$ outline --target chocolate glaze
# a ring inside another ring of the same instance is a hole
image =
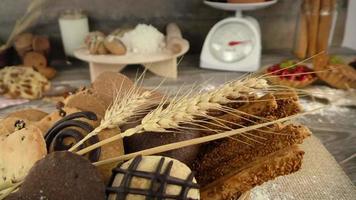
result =
[[[199,189],[199,185],[193,182],[194,176],[192,172],[186,179],[180,179],[175,177],[169,176],[173,165],[173,161],[170,161],[167,166],[163,173],[161,173],[165,159],[163,156],[160,160],[155,171],[154,172],[138,171],[137,168],[142,160],[142,156],[138,156],[132,161],[127,169],[122,169],[119,166],[113,169],[113,174],[110,181],[109,186],[106,190],[107,196],[111,194],[116,194],[116,200],[124,200],[128,194],[130,194],[146,196],[146,199],[177,199],[182,200],[189,199],[188,194],[189,190],[193,188],[195,189]],[[138,177],[147,179],[151,181],[151,185],[149,189],[130,188],[130,185],[133,177]],[[176,195],[166,194],[165,191],[168,184],[173,185],[181,186],[182,188],[180,194]],[[113,183],[117,174],[123,174],[123,178],[120,186],[112,186]]]
[[[95,129],[91,125],[86,122],[74,120],[80,118],[84,118],[95,121],[98,119],[95,113],[87,111],[80,112],[73,113],[64,117],[53,125],[47,132],[45,135],[45,138],[48,152],[68,150],[72,145],[64,144],[64,140],[68,138],[74,139],[75,142],[79,142],[84,137],[82,133],[75,128],[79,128],[83,130],[88,133]],[[97,148],[88,154],[89,158],[93,163],[99,160],[101,149]],[[86,144],[86,146],[99,142],[99,138],[96,136],[91,137]],[[85,145],[83,144],[78,148],[82,149]]]

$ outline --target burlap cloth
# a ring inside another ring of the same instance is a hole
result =
[[[305,153],[302,168],[301,170],[293,174],[275,179],[253,189],[250,198],[252,200],[320,200],[356,200],[356,188],[334,158],[326,149],[316,137],[313,136],[305,140],[305,141],[301,146]]]

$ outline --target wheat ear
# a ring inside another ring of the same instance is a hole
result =
[[[246,132],[254,130],[268,126],[277,123],[285,122],[286,121],[318,111],[325,108],[327,106],[300,113],[282,118],[272,121],[254,125],[246,127],[215,134],[207,136],[197,138],[184,141],[172,143],[160,146],[155,147],[137,152],[132,153],[124,155],[117,157],[111,158],[93,163],[93,165],[98,166],[124,160],[128,160],[139,155],[151,155],[160,153],[177,149],[193,145],[195,145],[224,138],[229,137],[236,135],[241,135]]]
[[[222,110],[223,104],[230,103],[229,97],[237,98],[241,96],[242,93],[251,93],[259,89],[262,89],[268,87],[266,80],[258,78],[247,77],[247,78],[230,82],[212,91],[195,95],[191,97],[189,92],[181,97],[175,97],[164,109],[164,103],[162,103],[154,110],[148,114],[142,119],[141,124],[122,133],[101,141],[95,144],[85,148],[77,152],[80,156],[94,149],[119,139],[130,136],[134,134],[147,131],[160,132],[165,132],[169,129],[179,129],[181,123],[186,123],[199,124],[194,122],[196,117],[206,117],[209,110]]]
[[[147,108],[151,106],[153,101],[152,97],[153,91],[148,91],[141,92],[139,88],[134,86],[131,90],[124,94],[121,94],[121,92],[118,92],[111,106],[107,110],[99,126],[94,129],[93,131],[88,134],[80,141],[71,147],[68,151],[73,151],[81,145],[90,138],[96,135],[105,129],[110,128],[114,128],[119,126],[127,122],[131,119],[137,116],[142,114]]]

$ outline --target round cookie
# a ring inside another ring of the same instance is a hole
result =
[[[105,36],[106,35],[102,32],[98,31],[92,31],[94,32],[90,32],[85,38],[84,41],[85,45],[89,48],[90,44],[96,37],[100,37],[104,38]]]
[[[119,92],[123,93],[128,91],[132,88],[134,84],[133,83],[129,78],[124,75],[120,73],[106,72],[104,72],[98,76],[92,84],[92,92],[98,96],[104,103],[105,106],[107,107],[112,103],[113,99],[117,93],[118,92]]]
[[[28,108],[30,109],[26,109],[17,111],[11,113],[6,117],[15,117],[28,120],[31,121],[38,121],[42,119],[43,118],[49,114],[47,113],[36,109]]]
[[[92,112],[88,111],[80,111],[76,112],[69,113],[64,117],[57,120],[47,131],[44,135],[47,143],[47,148],[49,152],[67,150],[72,146],[72,144],[76,143],[85,137],[85,135],[92,131],[96,127],[92,124],[97,124],[99,120],[97,118],[96,114]],[[89,160],[93,162],[119,156],[124,154],[123,144],[122,140],[117,140],[100,148],[94,150],[85,155]],[[119,128],[115,129],[105,129],[95,136],[86,141],[83,146],[88,146],[118,134],[120,133]],[[118,163],[114,163],[112,164],[105,165],[98,167],[99,171],[102,176],[103,180],[108,181],[111,175],[111,171]],[[68,111],[67,107],[63,108]]]
[[[26,128],[23,128],[14,132],[10,135],[0,138],[0,186],[10,182],[17,182],[23,179],[27,174],[36,161],[41,159],[47,154],[46,145],[44,140],[42,134],[38,128],[34,127],[30,127]]]
[[[182,200],[187,199],[200,199],[198,185],[189,167],[177,160],[166,157],[156,156],[146,156],[142,157],[140,156],[124,163],[113,170],[113,176],[110,185],[107,189],[108,200],[124,199],[128,200],[160,199],[178,199]],[[118,194],[119,198],[116,198]]]
[[[8,117],[0,121],[0,139],[1,139],[11,134],[16,131],[16,128],[15,123],[20,120],[22,120],[25,124],[25,126],[29,126],[27,125],[32,124],[29,120],[18,117]]]
[[[105,199],[105,186],[94,166],[89,161],[82,157],[67,151],[62,152],[55,152],[51,153],[41,160],[36,163],[30,171],[19,190],[7,197],[7,200],[30,199],[39,199],[62,200],[66,199],[77,200],[89,199],[92,200],[101,200]]]
[[[64,102],[67,107],[71,107],[76,108],[83,111],[91,111],[95,113],[100,116],[104,116],[105,115],[106,107],[103,101],[93,94],[92,95],[89,91],[85,90],[86,91],[81,91],[67,97],[67,98]]]
[[[96,31],[88,34],[88,35],[85,39],[85,43],[88,49],[90,54],[107,54],[108,52],[104,45],[104,42],[105,36],[102,32]]]
[[[44,134],[58,121],[64,117],[65,116],[61,116],[61,112],[57,110],[51,113],[39,121],[33,124],[37,127],[41,129]],[[64,107],[63,110],[65,113],[65,115],[72,114],[70,113],[80,112],[80,110],[76,108],[66,107]],[[85,121],[90,123],[95,127],[98,125],[99,121],[98,120],[96,121]]]

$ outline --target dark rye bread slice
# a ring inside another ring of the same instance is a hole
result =
[[[301,144],[305,138],[310,135],[310,131],[305,126],[289,124],[284,126],[279,124],[275,124],[269,129],[263,129],[270,132],[256,131],[250,132],[251,135],[247,135],[251,138],[259,140],[263,144],[251,140],[243,136],[236,136],[233,138],[228,138],[221,142],[213,144],[214,146],[206,148],[204,154],[201,155],[194,164],[194,170],[197,174],[196,177],[200,185],[204,186],[212,181],[216,180],[232,171],[242,168],[247,164],[253,161],[260,159],[269,154],[295,144]],[[258,139],[263,138],[265,139]]]
[[[213,182],[201,188],[201,200],[224,200],[233,198],[253,188],[254,187],[270,180],[272,180],[279,176],[287,175],[297,171],[301,168],[304,152],[299,149],[297,145],[293,145],[293,146],[282,149],[269,155],[248,164],[242,169],[235,170]]]
[[[255,140],[259,140],[262,144],[256,142],[243,136],[236,136],[233,138],[229,138],[211,142],[204,146],[198,158],[194,164],[194,169],[197,173],[197,179],[202,186],[224,175],[229,172],[229,167],[238,168],[245,164],[283,148],[295,144],[302,143],[303,139],[310,135],[310,131],[306,127],[302,126],[289,125],[285,126],[278,124],[268,127],[264,131],[251,131],[249,137]],[[266,95],[258,99],[238,108],[235,115],[231,114],[227,114],[219,117],[220,119],[224,119],[223,124],[227,121],[233,122],[245,126],[253,124],[253,122],[262,123],[261,117],[270,120],[274,120],[283,117],[298,113],[300,110],[297,94],[290,89],[285,91]],[[226,124],[233,128],[239,128],[239,125]],[[237,161],[232,166],[228,165],[231,160]],[[245,114],[241,114],[241,112],[260,117],[260,119]],[[236,116],[237,114],[249,120]],[[209,132],[204,133],[209,135]]]
[[[254,116],[263,117],[269,115],[275,111],[278,107],[277,103],[274,96],[271,94],[267,94],[262,97],[256,100],[254,99],[250,101],[242,106],[237,108],[235,112],[231,113],[228,113],[217,117],[219,118],[222,123],[231,128],[239,128],[244,125],[251,123],[251,120],[255,121],[259,118],[253,117]],[[212,125],[207,124],[206,126],[212,129],[219,129],[219,127]],[[206,134],[211,134],[211,133],[207,131]],[[235,125],[238,124],[240,125]]]
[[[273,93],[273,95],[275,98],[277,102],[277,108],[274,113],[273,115],[278,118],[281,118],[299,113],[302,109],[299,103],[299,99],[297,93],[294,91],[296,90],[285,90],[287,91],[282,91]]]

